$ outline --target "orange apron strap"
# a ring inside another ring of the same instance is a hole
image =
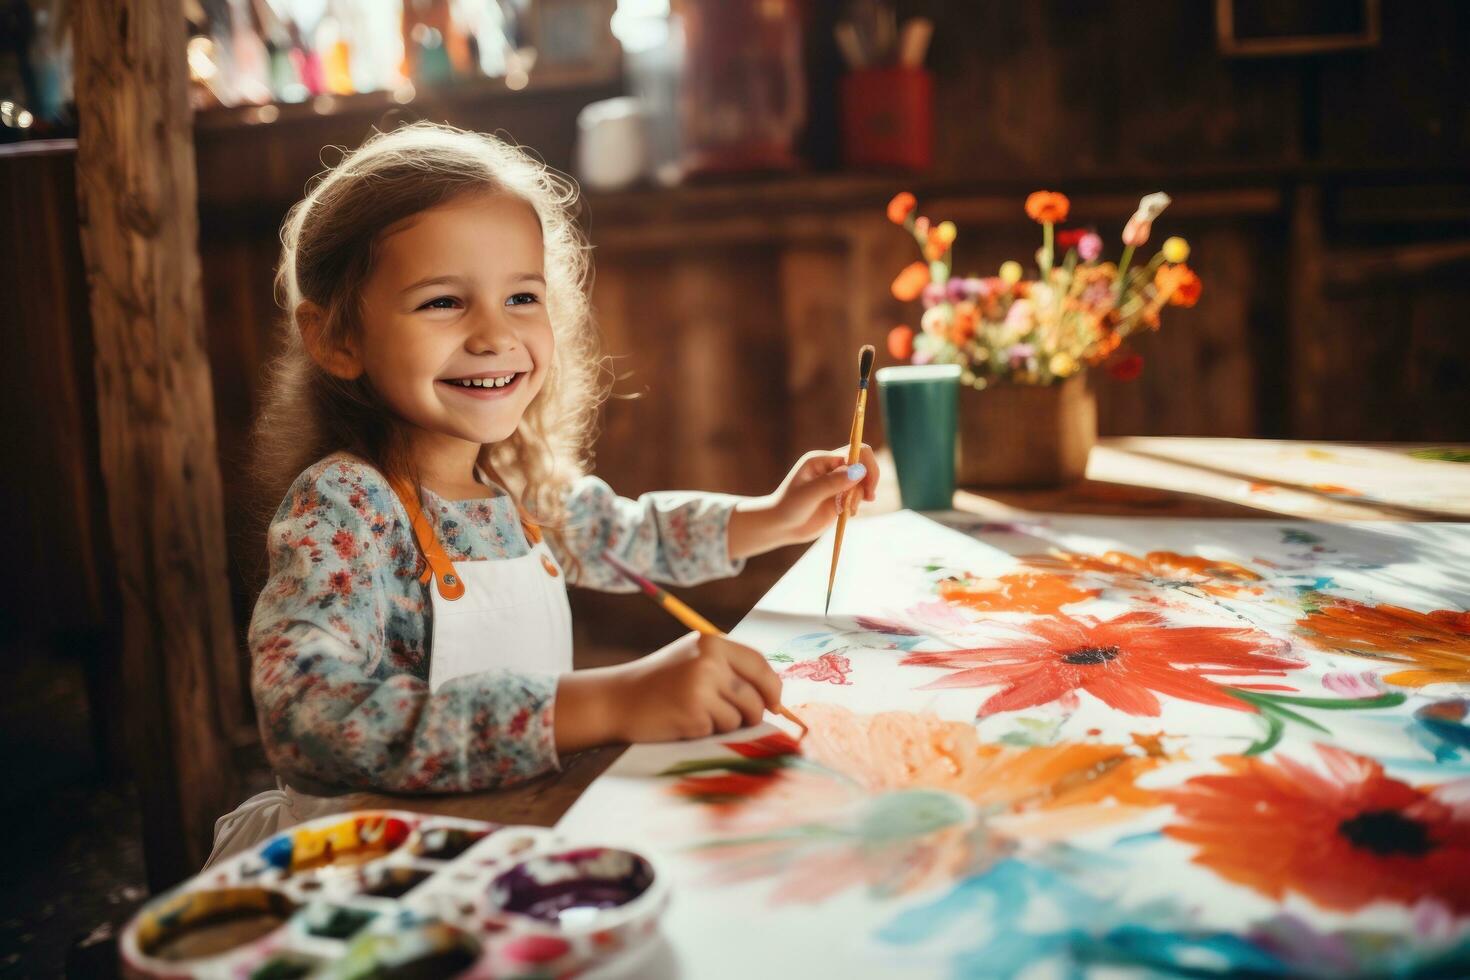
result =
[[[517,505],[523,529],[528,541],[533,548],[541,543],[543,537],[540,527],[533,520],[524,507]]]
[[[463,597],[466,587],[439,542],[428,519],[422,510],[419,495],[408,482],[394,479],[389,482],[408,513],[413,532],[426,563],[425,569],[419,580],[426,584],[432,579],[441,597],[451,601]]]

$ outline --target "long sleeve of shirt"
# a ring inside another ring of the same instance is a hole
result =
[[[651,579],[683,587],[737,574],[745,564],[729,557],[728,528],[738,497],[711,493],[672,491],[649,492],[634,500],[617,496],[603,480],[588,476],[576,482],[567,496],[567,526],[560,542],[548,539],[558,551],[558,559],[567,569],[570,583],[613,593],[636,589],[601,558],[604,549]]]
[[[405,510],[381,474],[359,461],[337,455],[312,466],[295,482],[269,530],[270,574],[251,621],[252,687],[268,759],[280,775],[333,786],[403,792],[441,792],[492,789],[556,768],[553,721],[556,676],[494,670],[453,680],[431,694],[428,678],[432,604],[418,579],[419,557]],[[436,508],[442,538],[447,526],[451,559],[494,558],[495,549],[512,547],[511,531],[493,518],[493,499],[455,514],[445,501]]]

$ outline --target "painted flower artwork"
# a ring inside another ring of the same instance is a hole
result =
[[[979,706],[978,716],[1035,707],[1085,692],[1118,711],[1133,715],[1158,716],[1161,695],[1232,710],[1252,710],[1249,704],[1232,695],[1222,679],[1246,680],[1285,676],[1306,663],[1287,654],[1288,646],[1257,630],[1224,627],[1172,626],[1158,613],[1136,612],[1106,620],[1060,615],[1035,620],[1017,629],[1014,641],[970,650],[910,653],[902,663],[953,671],[927,684],[927,688],[1001,688]]]
[[[831,617],[794,613],[822,600],[826,556],[808,554],[733,635],[763,651],[784,680],[783,699],[809,730],[764,728],[674,749],[634,749],[576,805],[625,813],[671,847],[684,894],[697,896],[673,929],[680,956],[715,975],[790,974],[861,976],[1470,976],[1470,591],[1470,527],[1445,525],[1396,528],[1391,536],[1355,527],[1054,517],[951,531],[905,513],[854,524],[843,560],[873,571],[835,599]],[[763,938],[756,944],[727,936],[722,923],[737,915]]]

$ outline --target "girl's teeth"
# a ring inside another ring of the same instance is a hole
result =
[[[518,374],[496,378],[462,379],[452,382],[464,387],[497,388],[503,387],[514,381]]]

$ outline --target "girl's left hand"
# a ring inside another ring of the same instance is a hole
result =
[[[858,463],[848,467],[846,447],[827,452],[815,451],[802,456],[777,489],[766,497],[745,499],[737,506],[729,524],[729,550],[732,559],[740,559],[785,545],[812,541],[834,522],[845,505],[850,515],[856,514],[861,501],[875,499],[879,472],[874,453],[870,446],[862,444]]]

